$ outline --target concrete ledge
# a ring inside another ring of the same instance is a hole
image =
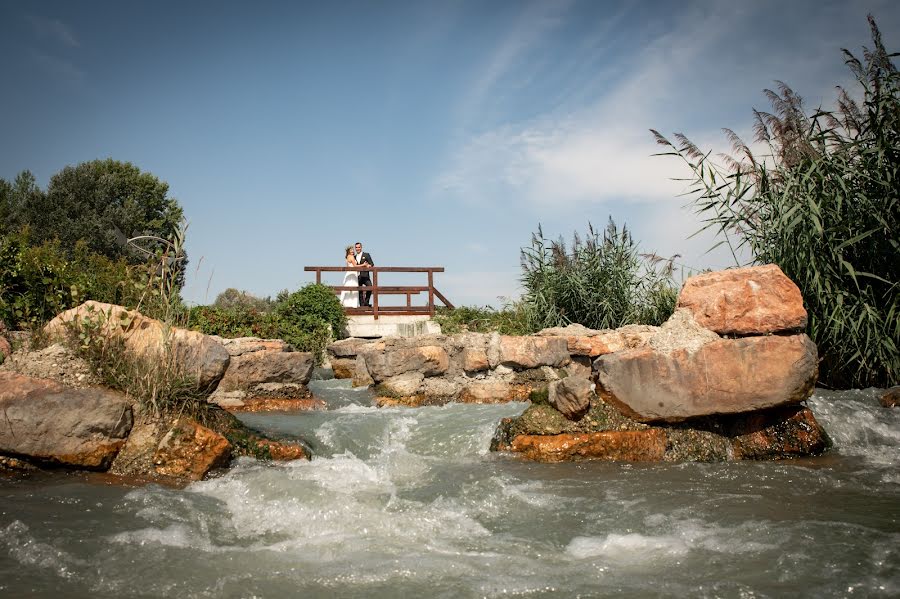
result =
[[[348,333],[350,337],[372,338],[392,336],[411,337],[428,334],[441,334],[441,326],[432,321],[429,316],[411,315],[380,315],[377,321],[370,315],[362,316],[348,316]]]

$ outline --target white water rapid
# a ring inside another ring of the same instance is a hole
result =
[[[316,456],[312,461],[275,464],[243,459],[225,475],[177,490],[154,486],[131,488],[105,484],[90,476],[58,473],[0,479],[0,596],[5,597],[425,597],[796,597],[900,597],[900,410],[880,408],[873,390],[832,393],[819,390],[809,404],[836,444],[824,457],[786,462],[640,465],[615,463],[535,464],[487,451],[497,420],[520,413],[526,404],[490,406],[460,405],[414,409],[375,409],[368,391],[351,389],[346,381],[323,380],[310,384],[315,394],[330,403],[327,412],[292,414],[253,414],[242,417],[249,425],[272,434],[308,440]]]

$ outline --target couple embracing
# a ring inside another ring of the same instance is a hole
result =
[[[346,265],[350,267],[365,266],[374,266],[374,262],[369,253],[362,251],[362,244],[358,242],[353,246],[347,246],[345,253]],[[344,290],[340,293],[340,300],[343,307],[351,307],[370,306],[372,292],[361,290],[357,292]],[[346,287],[353,286],[371,286],[370,271],[346,271],[342,285]]]

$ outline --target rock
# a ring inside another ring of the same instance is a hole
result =
[[[358,355],[363,359],[369,376],[377,383],[406,372],[416,371],[427,377],[443,374],[449,369],[449,356],[443,347],[435,345],[428,345],[419,347],[406,347],[398,349],[370,350],[364,351]]]
[[[351,379],[353,378],[356,365],[356,356],[352,358],[331,358],[330,362],[334,377],[337,379]]]
[[[125,349],[140,357],[150,360],[168,360],[182,368],[186,376],[195,381],[199,389],[211,389],[222,378],[230,359],[228,351],[212,337],[193,331],[169,327],[163,323],[119,306],[91,301],[57,315],[43,330],[52,339],[65,340],[70,327],[88,322],[97,327],[98,333],[113,341],[121,339]]]
[[[269,440],[261,440],[256,443],[263,451],[268,453],[269,458],[276,461],[288,461],[301,459],[310,460],[311,456],[302,444]]]
[[[805,335],[723,339],[704,345],[693,354],[683,349],[663,354],[650,347],[600,356],[594,364],[599,384],[598,391],[605,400],[612,403],[630,417],[640,421],[678,421],[698,416],[752,411],[805,400],[812,392],[817,377],[817,354],[815,344]]]
[[[248,397],[235,404],[229,405],[217,404],[233,412],[270,412],[274,411],[287,412],[318,411],[322,411],[327,409],[327,405],[325,401],[313,398],[298,398],[260,397]]]
[[[366,364],[364,356],[358,355],[356,359],[356,364],[353,372],[352,383],[352,387],[367,387],[376,383],[369,373]]]
[[[586,459],[597,459],[615,461],[662,461],[666,450],[666,437],[665,432],[657,428],[635,431],[608,431],[588,433],[549,435],[519,435],[513,438],[510,449],[529,459],[542,462],[576,461]]]
[[[231,357],[240,356],[244,354],[262,351],[269,351],[284,352],[289,351],[289,346],[285,341],[278,339],[264,339],[253,337],[231,338],[223,338],[212,334],[211,338],[220,343],[224,347]]]
[[[94,374],[90,365],[65,346],[57,343],[39,350],[29,351],[22,349],[14,353],[0,365],[0,371],[12,372],[35,378],[50,379],[61,383],[65,386],[73,388],[84,388],[100,386],[102,381]]]
[[[702,326],[723,335],[761,335],[785,331],[800,331],[806,328],[807,316],[799,288],[775,265],[769,265],[733,269],[707,273],[688,278],[679,296],[677,307],[690,309],[698,323]]]
[[[264,350],[251,353],[247,353],[231,358],[229,365],[217,388],[223,391],[245,390],[262,383],[292,383],[305,385],[311,379],[314,363],[312,354],[307,352],[286,352],[275,350]]]
[[[407,372],[402,374],[392,377],[380,383],[378,391],[389,396],[411,396],[417,393],[425,377],[421,372]]]
[[[894,386],[883,393],[880,398],[881,405],[886,408],[895,407],[900,403],[900,386]]]
[[[248,395],[247,391],[242,390],[226,391],[218,389],[207,398],[208,403],[214,404],[226,409],[239,408],[244,405],[244,401]]]
[[[209,429],[186,417],[181,417],[173,423],[172,427],[161,440],[153,457],[154,470],[160,475],[185,480],[202,480],[212,469],[227,465],[231,457],[231,445],[225,437]]]
[[[648,343],[652,348],[659,352],[668,353],[681,349],[685,350],[689,353],[694,353],[706,344],[721,339],[716,333],[701,326],[695,321],[691,312],[683,307],[676,310],[670,318],[649,338]]]
[[[569,353],[573,356],[597,357],[601,355],[638,347],[645,345],[650,336],[656,332],[656,327],[641,325],[632,325],[614,330],[593,330],[578,324],[572,324],[565,327],[555,327],[542,330],[536,335],[546,337],[561,337],[566,339]]]
[[[384,343],[380,341],[375,340],[352,337],[337,341],[328,345],[326,350],[330,358],[354,358],[365,349],[384,349]]]
[[[466,347],[462,353],[462,366],[464,371],[468,373],[485,371],[490,368],[487,352],[486,349]]]
[[[592,378],[592,368],[591,359],[586,356],[572,356],[571,361],[565,368],[566,375],[571,377]]]
[[[100,470],[107,469],[123,445],[133,423],[132,407],[122,394],[102,389],[70,389],[56,382],[9,373],[0,373],[0,409],[4,416],[0,425],[0,453],[61,465]]]
[[[568,419],[575,421],[579,420],[589,411],[591,398],[594,394],[594,384],[587,378],[568,377],[561,380],[550,382],[548,388],[548,402]]]
[[[466,385],[458,396],[457,401],[461,403],[487,404],[502,403],[513,401],[525,401],[531,391],[531,387],[526,385],[518,385],[502,381],[478,381]]]
[[[831,444],[827,435],[810,410],[803,406],[790,406],[741,416],[729,427],[728,433],[733,439],[733,459],[771,460],[820,454],[826,450]]]
[[[448,401],[458,396],[462,390],[462,386],[459,382],[441,377],[431,377],[424,380],[422,384],[422,394],[429,397],[438,398],[442,400]]]
[[[499,360],[501,364],[518,370],[537,368],[544,366],[561,367],[569,364],[570,358],[566,339],[555,337],[521,336],[500,336],[500,353]]]
[[[0,363],[3,363],[12,353],[12,348],[10,343],[4,336],[0,335]]]

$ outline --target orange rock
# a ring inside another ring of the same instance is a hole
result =
[[[532,390],[532,385],[507,383],[502,381],[484,381],[469,384],[462,391],[456,400],[460,403],[487,404],[504,403],[515,401],[526,401]]]
[[[303,446],[296,443],[280,442],[268,440],[259,440],[258,447],[266,447],[272,460],[281,461],[287,461],[301,459],[309,460],[310,457]]]
[[[686,281],[678,299],[677,306],[687,308],[692,312],[696,321],[702,326],[719,334],[758,335],[784,331],[804,330],[806,326],[807,316],[799,288],[775,265],[732,269],[707,273],[691,277]]]
[[[462,355],[463,369],[467,372],[476,372],[490,369],[487,353],[484,349],[467,347],[463,350]]]
[[[161,440],[153,457],[154,469],[158,474],[179,479],[200,480],[213,468],[226,466],[231,456],[231,445],[225,437],[209,429],[186,417],[182,417],[175,421],[172,428]]]
[[[333,372],[334,377],[337,379],[351,379],[353,378],[356,365],[356,357],[351,358],[331,358],[330,362]]]
[[[327,409],[327,405],[323,400],[310,398],[304,399],[272,398],[270,397],[255,397],[242,400],[243,405],[239,406],[228,406],[226,409],[231,412],[252,412],[285,411],[293,412],[302,411],[319,411]]]
[[[900,406],[900,386],[895,386],[885,391],[881,396],[879,400],[882,406],[887,408]]]
[[[769,460],[820,454],[831,445],[826,433],[808,408],[801,406],[792,406],[784,408],[749,414],[742,418],[732,427],[734,460],[746,459]]]
[[[556,462],[589,459],[616,461],[661,461],[665,455],[666,445],[666,434],[662,429],[652,428],[638,431],[608,431],[574,434],[544,435],[519,435],[514,437],[509,448],[531,460],[543,462]]]
[[[4,337],[0,335],[0,363],[2,363],[2,360],[12,354],[11,346],[8,340]]]

